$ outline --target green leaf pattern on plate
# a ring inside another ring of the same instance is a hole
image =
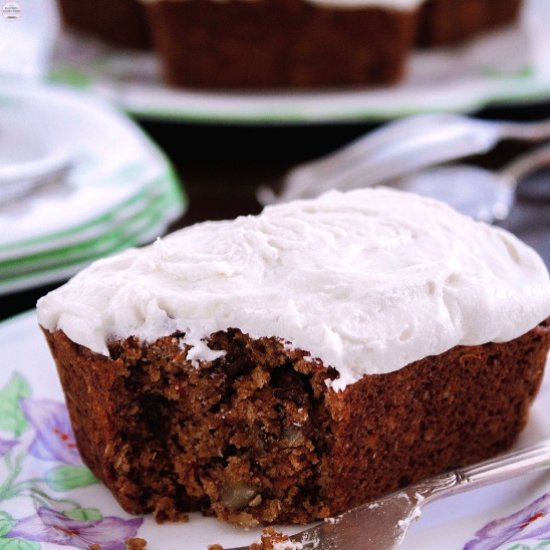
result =
[[[93,521],[102,519],[102,515],[100,511],[96,508],[77,508],[64,512],[64,515],[72,519],[87,521]]]
[[[548,541],[542,541],[541,543],[534,545],[536,546],[531,546],[524,544],[516,544],[513,546],[507,549],[508,550],[542,550],[550,547],[550,540]]]
[[[41,547],[38,543],[15,538],[11,538],[5,539],[0,539],[0,550],[37,550]]]
[[[49,470],[46,475],[46,480],[49,487],[56,491],[67,491],[81,487],[85,487],[97,483],[97,479],[93,475],[89,469],[83,466],[62,465],[52,470]]]
[[[11,515],[5,512],[0,512],[0,537],[2,537],[8,533],[15,524],[16,522],[11,516]]]
[[[30,387],[23,377],[17,373],[14,373],[10,381],[0,392],[0,430],[10,432],[16,437],[20,437],[27,426],[27,422],[22,412],[20,404],[21,399],[30,395]]]

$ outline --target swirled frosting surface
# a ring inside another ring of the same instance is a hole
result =
[[[137,336],[146,342],[182,330],[194,360],[209,360],[221,355],[207,348],[206,336],[233,326],[254,337],[275,336],[336,368],[341,376],[332,386],[338,390],[368,374],[390,372],[429,355],[439,354],[457,345],[473,345],[510,340],[526,332],[550,315],[550,278],[540,256],[508,232],[467,218],[439,202],[403,192],[380,188],[343,193],[332,191],[312,201],[300,201],[266,208],[260,216],[241,217],[231,221],[202,223],[180,230],[142,249],[132,249],[94,263],[63,286],[39,300],[38,306],[39,321],[48,331],[62,329],[71,340],[107,356],[109,339]]]

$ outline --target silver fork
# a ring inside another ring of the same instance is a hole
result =
[[[390,550],[400,544],[412,522],[420,516],[422,507],[437,499],[498,482],[526,473],[544,469],[550,467],[550,440],[545,440],[539,444],[493,458],[475,465],[455,470],[413,485],[375,501],[360,506],[348,511],[337,517],[290,537],[291,541],[301,544],[300,548],[304,550],[363,550],[367,548],[380,548]],[[247,550],[247,546],[230,550]]]
[[[257,192],[258,199],[263,205],[303,198],[313,198],[330,189],[345,190],[376,185],[397,179],[430,166],[489,151],[502,139],[512,139],[535,142],[550,138],[550,120],[531,123],[523,123],[482,120],[451,113],[437,113],[407,117],[388,124],[381,128],[360,138],[336,152],[320,159],[296,167],[287,173],[281,193],[277,196],[270,188],[262,187]]]

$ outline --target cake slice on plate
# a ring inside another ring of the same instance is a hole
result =
[[[242,526],[276,522],[306,522],[329,516],[440,471],[484,459],[509,447],[525,424],[542,377],[550,340],[550,280],[546,267],[535,252],[506,231],[470,220],[440,202],[393,190],[371,189],[343,193],[331,192],[319,198],[266,208],[261,215],[194,225],[166,237],[145,248],[132,250],[97,262],[38,302],[39,320],[55,358],[82,458],[129,513],[154,513],[159,520],[176,519],[194,509]]]

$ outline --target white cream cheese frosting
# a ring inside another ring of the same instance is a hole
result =
[[[455,346],[508,341],[526,332],[550,315],[550,281],[547,269],[536,252],[504,230],[473,221],[440,202],[403,192],[380,188],[343,193],[332,191],[315,200],[295,202],[266,208],[259,216],[241,217],[231,221],[201,223],[176,232],[144,248],[130,250],[95,263],[38,302],[39,323],[50,332],[60,329],[73,341],[108,356],[107,341],[136,335],[147,343],[178,330],[185,332],[193,360],[212,359],[221,355],[205,345],[206,336],[233,326],[254,337],[276,336],[340,371],[340,378],[332,384],[337,391],[367,374],[391,372],[429,355],[441,353]]]

